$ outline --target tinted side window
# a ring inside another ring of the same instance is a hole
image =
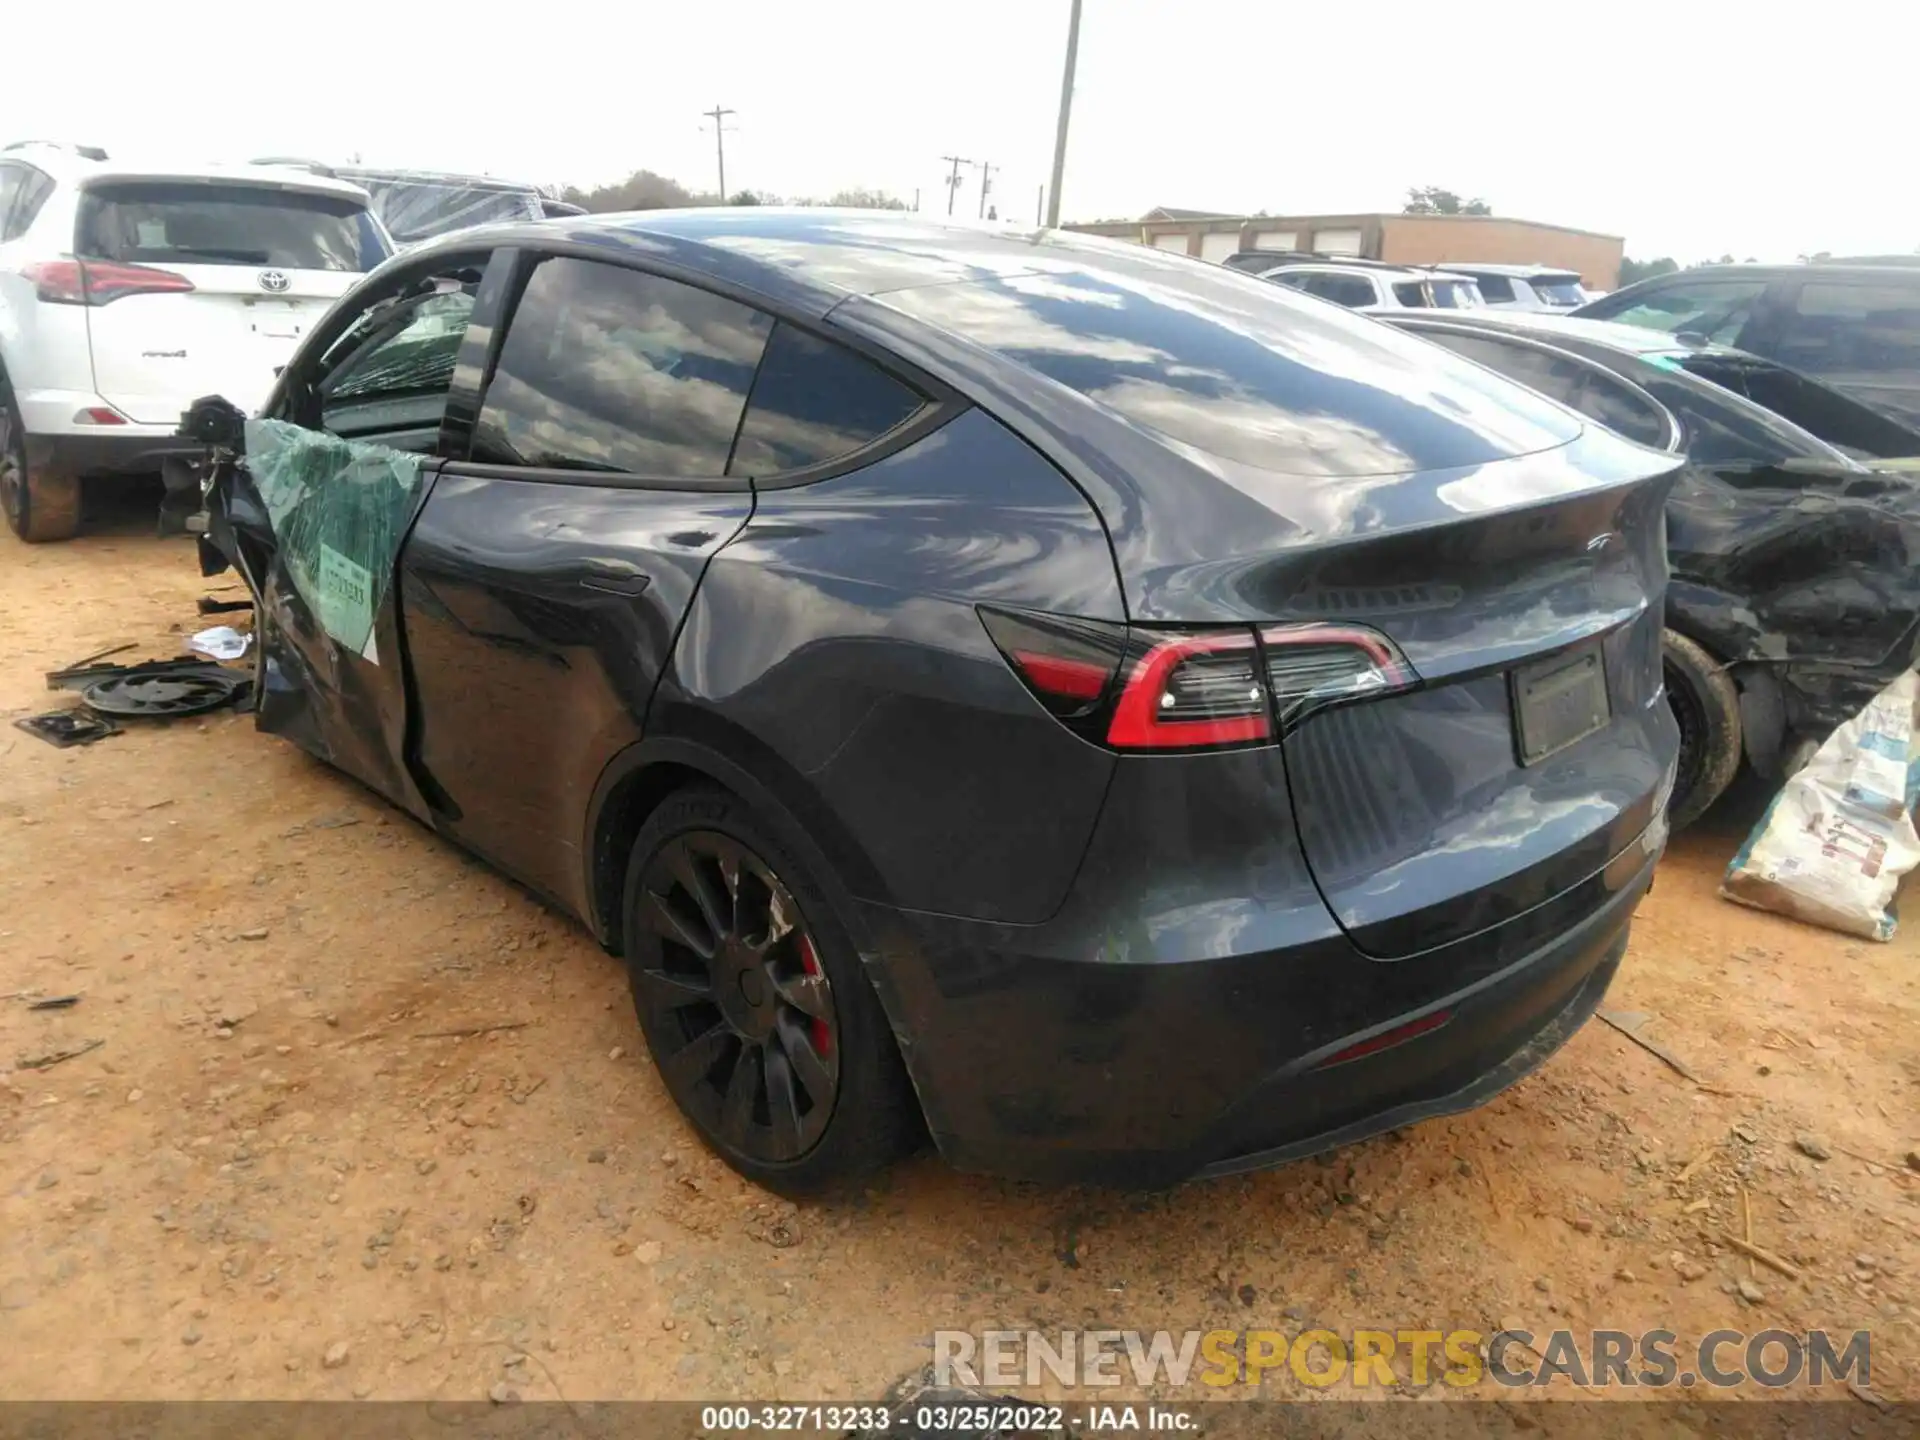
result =
[[[490,463],[631,473],[660,477],[707,478],[723,476],[769,330],[771,317],[737,302],[659,276],[592,261],[553,257],[538,263],[514,312],[475,428],[473,459]]]
[[[1475,277],[1482,297],[1488,304],[1510,303],[1516,298],[1512,281],[1508,277],[1488,274]]]
[[[1644,387],[1672,412],[1684,428],[1684,451],[1693,461],[1708,464],[1773,464],[1792,459],[1807,459],[1832,463],[1838,456],[1806,432],[1728,392],[1700,382],[1689,383],[1650,370]]]
[[[851,350],[781,322],[774,327],[759,367],[729,471],[733,475],[766,475],[833,460],[871,442],[908,419],[924,404],[922,397]]]
[[[1606,319],[1671,333],[1696,333],[1718,343],[1734,344],[1766,286],[1763,280],[1701,280],[1665,286],[1630,302],[1623,308],[1604,311]]]
[[[1372,282],[1364,277],[1329,274],[1307,274],[1300,283],[1300,287],[1313,295],[1350,308],[1375,304],[1377,297]]]
[[[1491,337],[1421,330],[1427,338],[1543,394],[1626,437],[1654,447],[1662,447],[1667,438],[1665,421],[1658,410],[1639,398],[1630,388],[1601,370],[1574,359],[1552,355],[1531,346]]]
[[[1426,294],[1419,282],[1398,282],[1393,285],[1394,296],[1403,306],[1419,308],[1427,305]]]
[[[0,239],[11,239],[16,235],[10,220],[10,213],[22,189],[26,174],[24,167],[12,164],[0,164],[0,226],[4,226],[4,232],[0,234]]]
[[[1590,372],[1580,393],[1578,410],[1619,434],[1652,448],[1665,448],[1671,438],[1665,417],[1625,383],[1598,369]]]
[[[1417,333],[1537,391],[1571,408],[1578,409],[1576,402],[1585,374],[1584,367],[1523,344],[1516,344],[1494,337],[1422,330]]]
[[[27,166],[22,184],[6,223],[4,234],[0,234],[0,240],[11,240],[24,234],[37,217],[54,188],[53,179],[42,172]]]
[[[1858,374],[1920,370],[1920,286],[1842,284],[1829,282],[1808,282],[1801,287],[1793,310],[1784,318],[1780,336],[1771,353],[1783,364],[1815,375]]]

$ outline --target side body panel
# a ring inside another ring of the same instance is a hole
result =
[[[654,734],[696,737],[713,728],[752,737],[839,822],[860,854],[838,859],[856,896],[918,909],[1015,922],[1038,922],[1057,908],[1084,852],[1114,764],[1112,755],[1072,735],[1038,705],[993,646],[974,607],[982,602],[1122,621],[1121,596],[1105,538],[1087,502],[1039,454],[976,409],[869,467],[808,486],[762,492],[751,524],[719,553],[702,585],[649,721]]]
[[[527,883],[586,913],[581,839],[592,790],[611,757],[638,739],[649,700],[703,568],[753,511],[746,489],[711,492],[625,488],[558,480],[488,478],[456,463],[442,476],[403,553],[399,579],[416,712],[412,754],[439,828]]]

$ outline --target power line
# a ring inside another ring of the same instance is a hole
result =
[[[949,196],[947,213],[950,217],[953,213],[955,200],[960,183],[960,166],[971,166],[976,163],[963,157],[949,155],[940,157],[951,164],[951,170],[947,185]]]
[[[725,180],[724,147],[724,117],[737,113],[734,109],[723,107],[717,104],[713,110],[700,113],[713,120],[716,142],[720,203],[724,205],[728,200]]]

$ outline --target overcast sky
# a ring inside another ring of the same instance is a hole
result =
[[[1280,0],[1086,0],[1063,218],[1136,217],[1156,204],[1290,214],[1399,208],[1407,186],[1433,184],[1486,198],[1498,213],[1623,234],[1633,257],[1789,259],[1801,252],[1911,251],[1920,246],[1920,188],[1912,181],[1920,5],[1842,0],[1767,11],[1695,0],[1560,6],[1463,0],[1437,6],[1296,4]],[[727,184],[797,196],[876,186],[944,211],[944,154],[995,162],[992,198],[1004,215],[1031,218],[1050,164],[1068,0],[978,0],[938,6],[904,0],[541,0],[538,4],[441,6],[337,0],[324,7],[177,0],[113,45],[60,5],[14,5],[6,22],[7,79],[0,87],[0,137],[71,138],[145,155],[246,159],[266,152],[462,170],[590,186],[645,166],[704,189],[715,184],[714,137],[699,111],[728,105]],[[978,171],[967,170],[958,211],[978,209]]]

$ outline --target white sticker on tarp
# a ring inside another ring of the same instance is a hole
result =
[[[373,575],[370,570],[325,543],[318,545],[317,610],[321,625],[332,636],[357,652],[363,647],[372,630],[374,601]]]

